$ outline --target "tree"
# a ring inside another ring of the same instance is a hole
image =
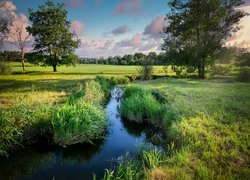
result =
[[[58,3],[54,3],[48,0],[45,5],[39,6],[39,8],[36,12],[29,8],[29,19],[32,23],[32,26],[27,27],[27,31],[34,37],[34,50],[38,58],[38,64],[53,66],[53,71],[56,72],[57,70],[57,65],[62,65],[64,64],[69,65],[73,65],[79,59],[74,53],[75,49],[79,46],[80,40],[76,37],[75,33],[70,33],[69,31],[70,25],[70,21],[67,20],[67,12],[64,8],[64,4]]]
[[[151,56],[146,56],[145,58],[141,59],[142,63],[141,61],[142,64],[137,70],[140,75],[141,73],[141,75],[144,81],[145,80],[150,80],[152,77],[153,72],[153,68],[152,64],[154,60],[155,59],[151,59],[154,58],[154,54],[153,56],[149,55]]]
[[[166,50],[168,59],[175,65],[182,66],[190,66],[198,69],[198,76],[203,79],[205,76],[205,67],[213,63],[216,55],[223,46],[227,38],[230,37],[232,32],[239,30],[237,24],[241,18],[245,15],[245,13],[235,8],[243,4],[243,0],[188,0],[184,1],[180,0],[171,0],[169,4],[171,11],[166,17],[168,24],[163,30],[164,38],[163,49]]]
[[[11,37],[12,39],[8,42],[10,42],[16,46],[21,52],[21,58],[22,68],[24,72],[25,70],[24,58],[25,52],[25,48],[29,39],[28,39],[30,35],[29,34],[25,34],[24,32],[25,30],[22,25],[17,25],[15,28],[14,32],[12,33],[12,37]]]

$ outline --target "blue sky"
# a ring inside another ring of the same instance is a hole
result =
[[[68,13],[68,17],[72,22],[70,30],[75,32],[81,40],[81,45],[75,52],[81,57],[105,57],[117,55],[132,54],[139,51],[140,52],[147,53],[152,51],[157,52],[161,51],[162,38],[160,34],[162,28],[166,25],[165,16],[169,11],[167,4],[169,0],[55,0],[52,2],[57,2],[64,3]],[[35,10],[39,7],[38,6],[45,3],[45,0],[9,0],[6,4],[5,11],[6,13],[15,14],[16,19],[14,24],[23,24],[26,26],[30,25],[28,18],[28,9],[31,8]],[[250,16],[243,18],[240,24],[242,30],[236,33],[228,40],[228,44],[248,48],[250,49],[250,38],[249,34],[250,30]],[[243,8],[245,11],[250,12],[250,0],[246,0],[246,4]],[[31,49],[31,42],[30,45],[27,49]]]
[[[134,54],[137,50],[146,53],[153,51],[160,52],[161,39],[160,32],[164,24],[164,19],[165,15],[168,11],[167,0],[55,0],[52,2],[57,2],[64,3],[68,13],[68,18],[71,20],[72,24],[71,30],[76,32],[82,42],[80,48],[77,49],[77,54],[82,57],[97,57],[115,55]],[[28,9],[31,8],[35,10],[39,5],[44,4],[45,0],[12,0],[11,2],[16,7],[15,11],[16,15],[23,14],[28,18]]]

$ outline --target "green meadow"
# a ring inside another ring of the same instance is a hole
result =
[[[105,137],[107,121],[104,109],[106,103],[109,98],[110,92],[116,85],[126,84],[124,91],[124,100],[121,105],[120,113],[129,121],[146,122],[162,129],[165,135],[164,143],[165,151],[159,151],[155,149],[147,150],[142,150],[139,157],[133,158],[125,156],[118,166],[105,172],[104,179],[218,179],[247,179],[250,175],[249,167],[250,147],[249,141],[250,131],[250,83],[238,82],[234,79],[223,78],[206,80],[201,80],[190,78],[177,78],[165,73],[161,66],[154,67],[154,75],[165,76],[154,80],[145,81],[137,80],[129,82],[128,76],[137,76],[137,66],[89,65],[77,65],[73,67],[59,67],[58,72],[53,73],[51,67],[41,67],[30,64],[26,64],[26,71],[22,72],[19,64],[11,62],[12,70],[12,75],[0,75],[0,124],[1,128],[0,143],[0,154],[7,157],[13,152],[21,148],[23,144],[29,144],[29,140],[38,135],[51,134],[54,143],[64,147],[83,142],[91,142]]]

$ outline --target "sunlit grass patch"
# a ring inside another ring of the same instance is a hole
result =
[[[106,124],[106,117],[103,109],[92,104],[84,102],[82,102],[75,104],[65,104],[61,107],[54,109],[54,115],[52,123],[52,131],[54,143],[59,145],[66,146],[73,144],[85,142],[92,142],[92,140],[102,138],[104,137]]]

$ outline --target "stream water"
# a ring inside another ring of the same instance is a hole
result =
[[[47,138],[40,139],[38,143],[24,148],[11,155],[8,159],[4,159],[0,161],[0,179],[55,179],[92,179],[94,173],[99,180],[103,175],[105,170],[115,166],[116,164],[116,159],[129,152],[129,154],[134,155],[138,152],[138,148],[142,146],[147,147],[156,146],[157,142],[161,135],[160,131],[153,128],[147,124],[140,124],[124,120],[120,117],[118,109],[122,98],[123,88],[115,88],[112,92],[110,102],[107,104],[106,111],[109,121],[108,132],[105,139],[94,142],[94,144],[88,144],[86,143],[74,145],[67,148],[54,147],[48,146]]]

